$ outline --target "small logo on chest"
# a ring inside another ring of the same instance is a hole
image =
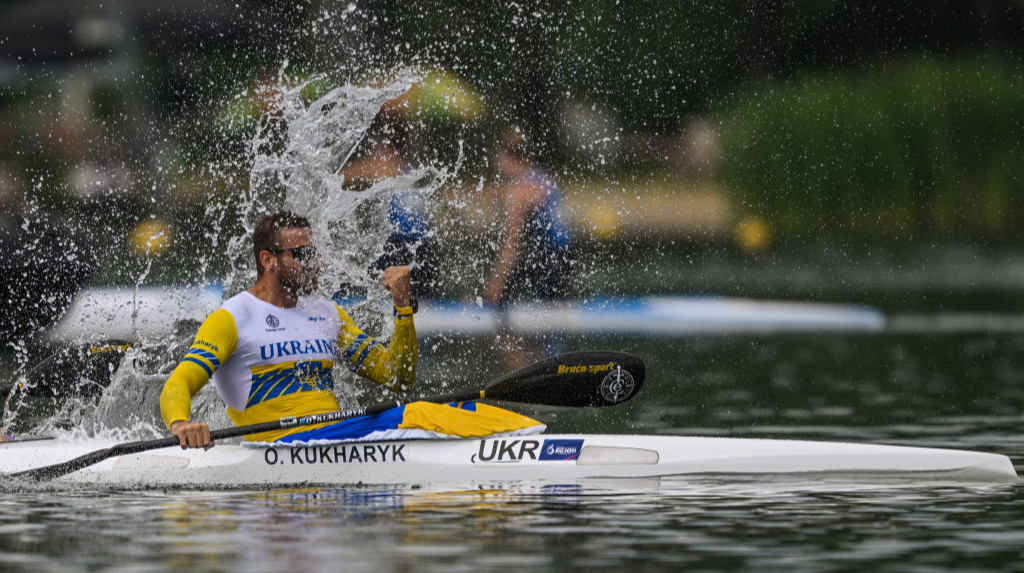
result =
[[[283,328],[279,328],[280,324],[280,320],[276,316],[272,314],[268,314],[265,321],[270,328],[267,329],[268,332],[272,332],[280,330],[286,330]]]

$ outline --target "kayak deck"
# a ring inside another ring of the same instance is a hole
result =
[[[57,482],[142,487],[219,487],[374,484],[471,484],[520,481],[561,482],[592,478],[643,478],[678,476],[825,475],[850,478],[936,480],[963,482],[1014,482],[1018,477],[1008,457],[997,454],[945,449],[794,440],[628,435],[545,434],[540,435],[476,439],[361,442],[319,446],[256,447],[220,445],[208,451],[170,448],[112,458],[60,478]],[[0,446],[0,472],[7,473],[59,463],[114,444],[107,442],[24,442]]]

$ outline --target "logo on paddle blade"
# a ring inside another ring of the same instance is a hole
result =
[[[604,377],[600,385],[600,391],[603,398],[610,403],[616,403],[621,402],[628,398],[633,392],[635,385],[634,379],[630,373],[619,366],[614,370]]]
[[[567,366],[568,365],[559,365],[557,372],[558,375],[566,374],[589,373],[594,374],[613,369],[615,366],[615,362],[610,362],[606,364],[594,365],[587,365],[583,364]]]

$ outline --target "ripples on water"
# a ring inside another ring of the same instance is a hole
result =
[[[184,493],[148,492],[71,492],[53,499],[16,493],[0,503],[0,563],[5,571],[76,571],[99,570],[270,571],[291,570],[400,571],[563,570],[567,568],[664,570],[905,571],[957,568],[999,571],[1015,569],[1024,537],[1019,486],[937,486],[784,482],[774,483],[665,480],[653,481],[439,492],[402,488],[366,488]]]

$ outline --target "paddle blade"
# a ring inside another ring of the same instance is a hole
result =
[[[645,365],[639,357],[631,354],[613,351],[582,351],[558,355],[541,361],[512,373],[487,385],[484,389],[484,397],[497,400],[568,407],[592,407],[617,405],[630,399],[641,389],[645,374]]]

